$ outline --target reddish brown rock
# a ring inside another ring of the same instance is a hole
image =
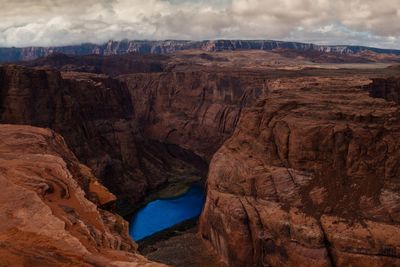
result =
[[[50,130],[28,126],[8,125],[0,125],[0,183],[2,189],[0,193],[0,265],[5,266],[163,266],[150,262],[136,253],[136,246],[128,235],[127,223],[123,219],[104,210],[98,208],[116,200],[115,196],[108,192],[96,179],[89,168],[79,163],[75,156],[67,147],[62,137]]]
[[[122,84],[103,75],[90,75],[69,73],[63,78],[59,72],[46,69],[31,69],[18,66],[7,66],[0,68],[1,112],[0,118],[2,123],[27,124],[42,127],[48,127],[63,135],[70,148],[82,161],[95,171],[96,176],[113,192],[124,198],[122,190],[117,184],[123,184],[130,193],[125,195],[134,202],[141,198],[146,190],[148,183],[138,167],[136,140],[134,137],[138,130],[130,120],[132,109],[129,92]],[[138,177],[135,183],[130,183],[133,177]],[[131,193],[137,191],[137,195]]]
[[[120,77],[127,85],[131,93],[135,119],[140,124],[147,136],[162,142],[176,144],[183,148],[188,149],[205,158],[209,159],[228,137],[233,133],[243,108],[252,104],[266,89],[263,78],[248,72],[238,73],[232,73],[224,71],[212,72],[195,70],[197,71],[174,71],[158,74],[140,74],[128,75]]]
[[[239,123],[233,135],[217,152],[210,163],[207,200],[201,219],[201,231],[203,236],[218,252],[230,266],[390,266],[400,265],[400,231],[399,220],[400,172],[399,168],[400,124],[399,107],[392,102],[371,98],[363,87],[371,81],[358,75],[332,78],[310,77],[287,79],[278,79],[269,83],[270,93],[254,107],[243,110]]]
[[[71,72],[63,73],[48,69],[35,69],[9,65],[0,68],[0,121],[4,123],[27,124],[42,127],[48,127],[63,135],[68,145],[81,161],[94,170],[95,174],[108,189],[118,196],[118,206],[120,210],[128,208],[142,200],[148,191],[158,188],[168,180],[172,162],[171,156],[172,152],[166,150],[165,146],[147,139],[142,135],[137,123],[133,118],[133,107],[129,91],[123,83],[104,75]]]
[[[53,128],[62,133],[76,155],[91,167],[107,187],[131,204],[136,203],[150,190],[160,187],[167,179],[171,156],[181,147],[211,160],[209,176],[207,202],[201,220],[201,233],[225,261],[233,266],[315,266],[376,264],[398,265],[399,199],[399,107],[393,102],[367,96],[370,78],[397,70],[333,70],[301,68],[297,72],[286,69],[273,70],[269,60],[262,61],[266,68],[258,69],[258,61],[252,61],[242,66],[237,62],[245,62],[249,54],[243,53],[221,60],[222,56],[194,55],[195,60],[184,63],[186,54],[179,55],[163,73],[146,73],[124,75],[115,80],[103,75],[70,72],[60,75],[57,71],[30,69],[12,66],[0,68],[2,120],[12,123],[26,123]],[[195,157],[193,153],[183,153],[184,158]],[[381,232],[389,232],[393,238],[388,239]],[[259,54],[252,54],[251,59],[257,59]]]
[[[378,79],[374,79],[372,83],[366,88],[370,90],[370,94],[372,97],[383,98],[389,101],[393,101],[397,103],[398,104],[400,104],[400,78],[396,78],[392,77],[393,78],[386,79],[382,78]]]

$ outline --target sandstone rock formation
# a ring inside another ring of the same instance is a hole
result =
[[[136,246],[128,235],[127,223],[121,218],[100,208],[114,203],[116,198],[104,188],[94,176],[89,168],[81,164],[67,147],[62,137],[49,129],[38,128],[29,126],[9,125],[2,124],[0,128],[0,183],[1,187],[0,200],[0,266],[164,266],[150,262],[136,253]]]
[[[156,74],[137,74],[121,76],[120,80],[125,82],[131,93],[135,120],[139,123],[146,135],[162,142],[176,144],[183,148],[190,150],[203,157],[209,159],[228,137],[233,133],[243,108],[254,104],[256,100],[265,90],[264,80],[256,75],[249,73],[214,72],[203,70],[201,71],[173,71]]]
[[[400,107],[392,102],[369,97],[363,86],[370,83],[369,79],[350,75],[335,78],[308,77],[285,79],[278,79],[270,83],[269,94],[255,106],[244,110],[233,135],[213,157],[209,167],[207,200],[201,219],[201,231],[203,236],[219,253],[230,266],[400,266],[400,171],[398,164],[400,160]]]
[[[86,164],[94,170],[97,177],[101,178],[103,183],[115,193],[120,194],[116,185],[123,183],[131,176],[141,176],[140,170],[136,168],[138,166],[134,134],[137,130],[129,120],[132,110],[129,93],[125,87],[116,81],[103,76],[93,76],[92,78],[83,76],[71,78],[71,73],[63,79],[59,72],[45,69],[37,70],[16,66],[8,66],[0,69],[1,83],[0,87],[1,93],[1,123],[26,124],[42,127],[49,127],[63,135],[72,151]],[[126,182],[125,187],[132,192],[139,192],[136,196],[130,193],[132,198],[141,198],[139,193],[145,191],[146,183],[145,179],[141,179],[139,183],[133,185]]]
[[[395,103],[400,104],[400,78],[396,78],[392,77],[387,79],[383,78],[378,79],[374,79],[372,84],[368,85],[366,88],[370,90],[370,95],[373,97],[382,98],[387,100],[397,102]]]

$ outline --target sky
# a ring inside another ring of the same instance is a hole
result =
[[[168,39],[191,40],[228,39],[260,39],[308,42],[320,44],[335,44],[361,45],[400,49],[400,0],[213,0],[66,0],[0,0],[0,47],[51,46],[78,44],[86,42],[103,43],[109,40],[120,40],[124,39],[137,40],[161,40]]]

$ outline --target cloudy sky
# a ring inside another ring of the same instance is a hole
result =
[[[400,0],[196,0],[0,0],[0,46],[46,46],[76,44],[84,42],[101,43],[111,39],[117,40],[126,39],[189,39],[196,40],[230,38],[228,39],[265,39],[290,40],[328,44],[357,44],[400,49]]]

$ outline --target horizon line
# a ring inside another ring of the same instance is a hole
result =
[[[316,42],[300,41],[296,41],[269,39],[261,39],[253,38],[249,39],[231,38],[227,38],[205,39],[201,40],[179,39],[131,39],[126,38],[118,40],[116,39],[111,39],[107,41],[101,43],[89,42],[84,42],[78,43],[57,45],[41,46],[4,46],[0,45],[0,49],[13,49],[36,48],[47,48],[68,47],[84,45],[104,45],[110,42],[164,42],[172,41],[183,42],[190,42],[197,43],[217,41],[258,41],[271,42],[294,43],[312,45],[316,46],[325,47],[359,47],[379,49],[386,50],[393,50],[400,51],[400,48],[385,48],[376,46],[372,46],[357,44],[319,44]]]

